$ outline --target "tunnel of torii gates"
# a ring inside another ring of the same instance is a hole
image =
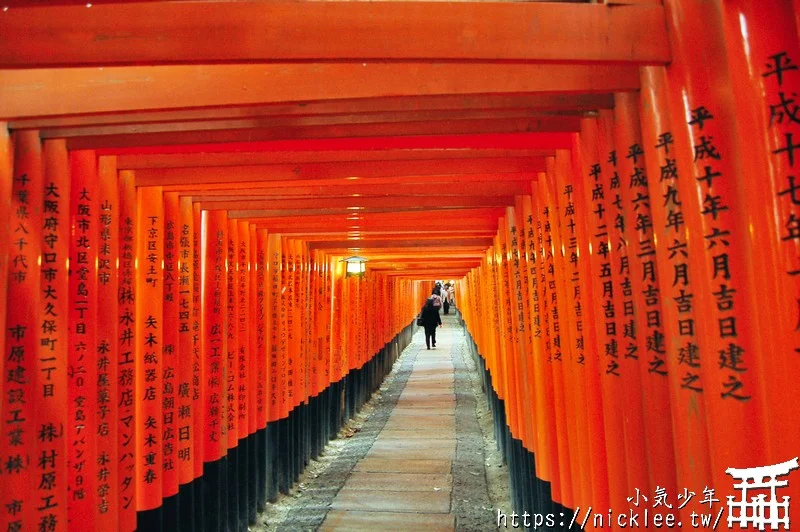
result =
[[[304,466],[375,390],[415,331],[415,316],[436,279],[453,279],[469,345],[481,356],[519,510],[626,510],[646,495],[654,513],[673,512],[686,524],[691,512],[717,514],[731,494],[739,500],[737,470],[780,464],[768,477],[791,472],[799,452],[800,244],[800,53],[797,2],[673,0],[614,3],[206,2],[82,3],[8,0],[0,14],[0,232],[1,353],[0,518],[3,530],[244,530],[267,501],[288,490]],[[799,475],[788,475],[777,496],[794,495],[794,523],[800,522]],[[365,276],[346,276],[344,257],[368,258]],[[733,505],[728,506],[722,525],[743,526]]]

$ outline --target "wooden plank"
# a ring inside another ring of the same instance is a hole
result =
[[[553,132],[577,132],[579,128],[579,117],[558,118],[523,118],[434,121],[358,124],[339,124],[315,126],[280,127],[258,127],[250,129],[226,129],[192,130],[190,123],[189,130],[176,132],[128,133],[74,137],[68,140],[69,149],[100,149],[113,150],[123,148],[150,146],[162,146],[203,143],[225,143],[245,141],[256,141],[306,139],[432,135],[454,135],[498,133]]]
[[[567,111],[555,112],[532,111],[525,109],[500,109],[484,110],[456,109],[441,111],[423,110],[419,111],[337,114],[302,116],[279,116],[193,120],[178,120],[149,123],[100,125],[90,124],[81,126],[53,127],[40,130],[41,138],[63,138],[165,133],[230,130],[290,128],[363,124],[391,124],[409,122],[419,123],[438,122],[459,122],[469,120],[496,120],[505,119],[511,121],[530,120],[538,130],[563,131],[578,131],[579,121],[584,113]]]
[[[398,195],[379,197],[354,197],[334,198],[313,196],[291,199],[254,199],[246,200],[238,199],[230,200],[226,197],[216,198],[201,204],[203,208],[235,211],[244,210],[297,210],[320,209],[345,209],[353,212],[385,207],[398,210],[405,208],[437,210],[455,207],[496,207],[514,205],[514,196],[441,196],[437,195],[417,196]]]
[[[484,174],[527,173],[539,171],[543,168],[543,158],[531,158],[477,159],[451,161],[447,160],[407,161],[372,161],[330,162],[295,164],[283,164],[218,168],[195,168],[143,169],[136,172],[137,186],[188,184],[227,183],[281,181],[295,181],[307,179],[328,179],[409,176],[474,174]]]
[[[494,63],[298,63],[294,64],[237,64],[145,66],[50,68],[0,71],[0,120],[55,115],[224,106],[371,97],[506,93],[601,93],[633,91],[639,88],[638,68],[632,66]]]
[[[0,14],[0,66],[17,68],[38,65],[59,65],[285,61],[329,59],[348,60],[452,60],[589,61],[666,64],[670,58],[663,6],[655,5],[628,6],[582,5],[560,3],[432,2],[215,2],[193,3],[161,2],[107,5],[14,8]],[[299,34],[314,37],[297,39]]]
[[[228,201],[240,201],[271,198],[275,200],[308,197],[320,198],[329,197],[382,197],[399,195],[425,197],[430,195],[430,191],[425,188],[425,184],[430,184],[430,179],[420,179],[404,183],[402,188],[394,184],[361,184],[360,180],[347,182],[340,186],[315,185],[311,186],[290,186],[266,188],[250,188],[231,185],[231,188],[219,190],[187,192],[198,202],[212,201],[224,199]],[[481,182],[471,183],[469,187],[457,186],[460,182],[456,179],[450,182],[443,183],[437,180],[437,196],[442,197],[473,195],[498,196],[530,193],[530,182],[520,181]]]
[[[540,157],[553,156],[555,150],[545,149],[479,149],[443,148],[441,149],[398,149],[374,150],[277,151],[200,153],[189,153],[130,155],[121,156],[119,160],[125,169],[192,167],[214,167],[292,163],[393,160],[460,159],[519,157]]]
[[[571,111],[584,112],[613,108],[614,103],[612,94],[488,94],[484,95],[442,95],[411,97],[393,97],[303,102],[249,106],[230,106],[221,108],[129,113],[110,113],[99,115],[75,115],[17,120],[8,124],[11,129],[57,128],[97,125],[136,124],[207,120],[240,119],[259,117],[316,116],[407,111],[441,111],[464,110],[521,109],[544,112]]]
[[[525,150],[539,149],[544,150],[567,149],[573,144],[572,133],[506,133],[462,135],[419,135],[403,137],[382,137],[280,140],[256,142],[235,142],[223,144],[204,143],[175,146],[158,146],[127,148],[117,148],[112,151],[98,150],[100,155],[112,155],[130,156],[192,154],[214,153],[299,151],[382,150],[426,150],[437,149],[460,150],[481,150],[492,149]]]
[[[232,209],[228,211],[229,217],[237,219],[248,219],[258,217],[285,217],[315,215],[329,216],[371,213],[385,213],[423,212],[429,216],[433,215],[430,208],[409,204],[400,206],[377,206],[354,210],[347,207],[328,207],[295,209],[291,208],[285,208],[280,205],[276,205],[272,208],[246,209]],[[442,212],[464,208],[466,206],[455,206],[451,207],[441,207],[435,210]],[[201,205],[203,209],[214,208],[218,203],[211,203],[207,205]],[[494,207],[497,205],[486,205],[486,207]]]
[[[295,190],[311,187],[318,187],[334,195],[349,186],[358,191],[358,187],[384,187],[397,186],[426,188],[434,180],[438,186],[458,193],[458,189],[474,185],[480,190],[493,184],[499,184],[498,191],[507,190],[511,193],[518,194],[520,190],[528,190],[533,178],[531,173],[485,173],[483,174],[463,174],[441,175],[373,177],[355,179],[343,178],[328,179],[286,180],[256,182],[250,181],[240,181],[229,183],[221,183],[177,184],[164,186],[165,191],[177,191],[183,196],[192,196],[238,194],[262,194],[280,193],[280,189]]]

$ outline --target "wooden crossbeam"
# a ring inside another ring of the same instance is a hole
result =
[[[388,161],[373,161],[329,162],[294,164],[255,165],[231,167],[139,169],[135,172],[137,186],[163,186],[177,184],[236,183],[246,182],[298,180],[309,179],[328,179],[407,176],[476,174],[528,173],[545,170],[544,159],[534,157],[528,158],[511,157],[499,159],[494,158],[461,160]]]
[[[181,110],[75,115],[22,119],[9,123],[10,129],[39,129],[131,124],[145,124],[215,120],[229,120],[271,117],[299,117],[366,114],[418,111],[513,110],[526,110],[534,112],[585,112],[613,108],[613,94],[484,94],[480,95],[449,95],[390,97],[309,102],[298,102],[248,106],[230,106],[215,108]]]
[[[598,62],[627,62],[635,64],[666,64],[670,59],[664,12],[661,5],[618,6],[553,3],[411,2],[160,2],[83,6],[16,7],[0,14],[0,67],[178,63],[343,60],[493,60]]]
[[[128,133],[77,136],[68,139],[68,148],[73,150],[96,149],[116,149],[143,146],[167,146],[207,142],[218,143],[296,139],[317,139],[429,135],[456,135],[492,133],[555,132],[575,132],[579,130],[580,118],[571,116],[569,117],[477,119],[456,120],[351,124],[347,123],[315,126],[260,127],[232,129],[194,129],[195,123],[177,125],[184,131],[150,133],[137,131],[149,128],[130,125]]]
[[[639,88],[639,73],[635,66],[609,65],[483,63],[321,63],[145,66],[56,68],[0,70],[0,120],[55,115],[172,109],[396,96],[461,95],[476,95],[492,93],[603,93],[632,91]]]
[[[439,160],[520,157],[542,157],[554,155],[554,150],[548,149],[449,149],[411,149],[314,151],[242,152],[157,154],[151,155],[124,155],[117,158],[117,167],[121,169],[215,167],[295,163],[365,161],[380,160],[384,161],[399,160],[424,160],[435,159]]]
[[[202,204],[203,208],[212,209],[228,210],[233,213],[238,211],[297,210],[339,209],[358,212],[381,208],[394,209],[435,210],[453,208],[488,207],[513,206],[514,196],[491,196],[487,195],[469,196],[463,195],[445,196],[427,194],[423,196],[396,195],[392,196],[364,196],[337,198],[310,196],[304,198],[282,199],[230,199],[226,197],[216,197],[210,198]]]

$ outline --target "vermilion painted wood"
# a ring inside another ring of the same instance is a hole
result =
[[[0,66],[29,67],[36,65],[127,64],[278,61],[327,59],[350,60],[453,60],[596,61],[666,63],[670,58],[663,8],[657,5],[615,8],[597,5],[494,3],[361,3],[317,2],[299,5],[291,2],[249,3],[208,2],[204,4],[155,2],[131,5],[46,7],[11,9],[0,16],[0,33],[3,37]],[[308,39],[296,39],[297,35],[315,36]]]
[[[366,161],[421,160],[435,159],[440,160],[518,157],[541,157],[553,154],[551,149],[521,149],[507,148],[471,149],[461,148],[399,149],[361,149],[294,151],[289,150],[275,151],[221,152],[191,153],[187,154],[179,153],[159,155],[125,155],[118,158],[120,167],[130,169],[188,167],[216,167],[295,163]]]
[[[230,201],[265,199],[275,200],[296,199],[307,197],[322,198],[349,198],[353,201],[382,198],[386,201],[396,197],[412,197],[423,198],[431,194],[423,188],[430,179],[420,178],[410,182],[396,178],[396,184],[363,184],[363,180],[336,181],[338,186],[317,185],[313,186],[294,186],[254,188],[240,187],[234,183],[231,188],[205,191],[200,188],[182,191],[181,195],[190,195],[198,202],[221,200]],[[496,175],[493,181],[471,183],[467,186],[458,186],[459,178],[455,176],[443,183],[437,175],[437,196],[452,201],[462,196],[506,196],[530,191],[530,182],[522,181],[504,181],[502,175]],[[409,185],[402,188],[397,185]]]
[[[321,129],[357,125],[382,125],[410,123],[418,124],[435,123],[461,123],[465,121],[498,121],[503,120],[520,123],[526,119],[532,127],[527,131],[534,131],[534,127],[544,131],[561,131],[575,128],[575,122],[584,113],[563,111],[559,112],[532,111],[525,109],[457,109],[453,110],[431,110],[317,115],[285,116],[264,116],[218,119],[204,118],[187,121],[166,121],[151,123],[96,125],[92,124],[68,127],[53,127],[39,130],[42,138],[64,138],[118,136],[134,134],[141,135],[227,130],[253,130],[255,136],[262,130],[266,131],[279,129],[304,131],[314,127]]]
[[[68,142],[70,149],[118,149],[142,146],[163,146],[201,143],[205,142],[224,143],[246,141],[262,141],[296,139],[317,139],[386,136],[445,135],[462,135],[482,133],[572,132],[578,129],[578,117],[542,118],[499,118],[429,121],[341,124],[313,126],[285,126],[269,127],[253,124],[252,128],[229,128],[219,129],[216,123],[213,128],[202,129],[191,124],[177,127],[183,131],[142,133],[131,132],[114,134],[78,136],[70,138]],[[132,126],[129,131],[155,128]]]
[[[657,148],[660,136],[673,131],[668,100],[666,74],[664,67],[647,67],[642,69],[641,128],[648,174],[660,178],[648,180],[651,197],[669,197],[669,201],[651,201],[654,227],[664,232],[655,242],[662,305],[667,369],[668,369],[670,414],[673,428],[673,447],[676,479],[679,486],[698,483],[710,478],[705,406],[701,398],[702,386],[687,385],[686,377],[700,374],[691,358],[676,356],[687,352],[687,347],[696,343],[695,336],[698,332],[680,334],[680,320],[693,320],[696,324],[699,316],[695,310],[683,304],[682,294],[687,293],[683,282],[674,282],[677,268],[688,267],[687,257],[680,253],[673,254],[669,249],[687,241],[687,229],[685,225],[670,225],[669,213],[682,212],[682,197],[678,194],[674,178],[661,176],[674,158],[677,147],[673,145],[668,151],[663,147]],[[680,513],[683,522],[689,522],[691,511],[687,505]]]
[[[98,449],[96,439],[87,436],[97,434],[98,382],[98,309],[97,304],[98,286],[97,267],[99,234],[97,221],[92,214],[99,206],[97,164],[95,153],[88,151],[70,153],[70,233],[69,318],[68,385],[68,417],[72,422],[67,425],[69,482],[68,515],[71,526],[86,522],[87,530],[97,530],[98,476]],[[83,468],[72,466],[83,462]],[[157,495],[160,499],[160,478]],[[139,464],[145,462],[143,454]],[[143,470],[139,478],[145,478]]]
[[[69,277],[68,265],[70,242],[69,237],[69,220],[70,172],[69,157],[64,140],[51,140],[43,143],[44,188],[45,194],[42,199],[48,202],[45,217],[56,219],[43,225],[42,251],[48,258],[41,271],[41,306],[43,313],[41,341],[41,356],[36,357],[38,365],[34,380],[35,393],[32,399],[39,427],[52,423],[57,427],[68,427],[68,385]],[[37,502],[44,502],[46,496],[55,507],[44,509],[43,505],[37,505],[37,522],[53,518],[65,529],[67,522],[68,491],[62,488],[68,479],[67,454],[71,444],[64,435],[56,438],[36,438],[35,456],[47,456],[54,452],[55,460],[39,474],[53,474],[56,481],[53,485],[45,484],[39,490]],[[109,469],[110,495],[118,497],[117,469]],[[113,393],[108,415],[112,418],[112,425],[116,426],[117,400]],[[117,500],[112,500],[109,509],[116,519]],[[118,447],[116,439],[112,444],[114,458]],[[44,394],[45,386],[52,386],[52,393]],[[112,326],[113,347],[118,343]],[[116,366],[117,359],[111,357],[111,365]],[[117,528],[117,523],[112,520],[111,529]],[[116,191],[116,178],[111,183]],[[20,310],[12,307],[11,312],[16,313]],[[108,312],[116,319],[116,313]],[[3,280],[7,278],[3,269]],[[3,316],[0,323],[6,323]]]
[[[35,456],[38,429],[35,417],[35,402],[44,390],[35,388],[33,375],[37,372],[40,344],[41,321],[46,304],[41,294],[41,277],[37,268],[43,242],[43,218],[41,209],[33,208],[33,202],[40,202],[44,192],[44,173],[40,138],[35,131],[14,133],[13,171],[10,167],[12,156],[7,151],[1,163],[7,182],[3,188],[9,195],[4,201],[7,211],[6,222],[10,233],[6,240],[8,261],[2,275],[6,277],[7,293],[4,328],[5,346],[0,367],[3,372],[3,399],[0,403],[0,420],[3,436],[0,440],[0,453],[9,467],[4,469],[5,481],[0,483],[0,503],[6,511],[0,513],[0,526],[22,529],[36,527],[38,512],[35,504],[25,504],[26,501],[38,500],[36,492],[40,475],[35,467],[39,457]],[[52,375],[62,390],[67,388],[68,377],[62,373]],[[56,473],[63,472],[63,460],[54,463]],[[62,485],[72,479],[68,476],[60,476]],[[63,216],[68,225],[69,211],[65,208]],[[66,425],[60,436],[65,439],[68,429]],[[5,150],[11,148],[6,142]]]
[[[13,147],[11,143],[11,137],[6,122],[0,122],[0,212],[10,212],[13,176]],[[3,272],[0,276],[0,323],[6,324],[8,279],[8,262],[10,251],[9,243],[11,236],[10,226],[7,224],[0,228],[0,272]],[[0,334],[0,353],[5,353],[5,334]]]
[[[12,122],[8,125],[14,129],[57,128],[95,125],[136,124],[254,118],[254,117],[352,115],[383,112],[484,110],[499,109],[524,109],[536,112],[582,112],[614,107],[612,94],[556,94],[491,94],[468,96],[453,95],[392,97],[303,102],[248,106],[229,106],[209,109],[171,110],[131,113],[109,113],[98,115],[70,115],[41,118],[22,119]]]
[[[97,382],[98,402],[97,418],[98,428],[96,440],[98,460],[98,500],[97,529],[102,530],[118,529],[120,485],[119,417],[118,385],[120,378],[120,348],[119,344],[120,310],[119,300],[120,198],[116,158],[112,156],[97,157],[98,182],[97,186],[98,208],[93,214],[93,221],[97,226],[99,236],[97,268],[98,284],[97,298],[98,314],[97,322],[98,370]]]
[[[596,93],[621,92],[639,89],[638,71],[635,67],[615,65],[544,65],[505,63],[493,64],[453,63],[434,64],[419,62],[415,63],[325,63],[143,66],[96,68],[80,67],[65,69],[0,70],[0,119],[57,115],[187,108],[372,97],[452,94],[473,95],[492,93]],[[105,94],[103,99],[91,97],[98,92]],[[173,94],[181,94],[177,102]]]
[[[522,150],[569,148],[571,135],[565,133],[485,133],[470,135],[421,135],[405,137],[376,137],[341,139],[280,140],[255,142],[241,142],[222,144],[205,143],[176,146],[159,146],[119,149],[109,152],[99,149],[98,154],[114,154],[122,156],[161,156],[168,160],[173,156],[209,154],[257,152],[297,152],[367,150],[371,151],[388,150],[482,150],[489,149]],[[201,162],[189,166],[206,166]],[[163,166],[184,166],[178,163]]]
[[[320,162],[316,163],[256,165],[228,167],[141,169],[136,172],[138,186],[190,184],[196,187],[200,184],[243,182],[293,181],[309,179],[338,179],[349,178],[355,182],[356,178],[379,177],[472,174],[528,173],[539,170],[542,166],[542,158],[536,157],[524,158],[518,157],[463,160],[383,161]]]
[[[750,278],[755,280],[758,289],[745,295],[754,301],[750,307],[757,311],[759,340],[762,345],[762,356],[753,358],[754,365],[760,374],[759,382],[767,448],[768,463],[783,463],[791,454],[792,442],[800,441],[800,424],[791,421],[799,397],[797,387],[792,386],[798,375],[796,360],[800,343],[797,300],[800,293],[800,284],[791,272],[796,271],[800,239],[793,237],[792,228],[799,212],[794,192],[789,192],[795,171],[787,154],[777,151],[784,147],[787,135],[797,135],[799,124],[784,113],[782,101],[800,88],[800,75],[794,69],[780,76],[765,74],[776,69],[766,66],[775,63],[774,54],[783,53],[783,58],[795,65],[800,57],[800,45],[791,2],[785,0],[762,5],[752,5],[739,1],[723,4],[728,55],[736,109],[737,139],[742,142],[738,150],[743,166],[743,180],[738,181],[739,197],[750,227],[745,243],[750,259],[745,263]],[[800,485],[790,483],[785,494],[795,500],[800,499]],[[791,521],[800,520],[800,509],[793,507],[789,512]],[[750,178],[755,171],[761,177],[757,182]],[[751,67],[759,62],[763,65],[759,70]]]
[[[137,511],[152,510],[162,505],[163,463],[163,373],[164,365],[162,356],[164,323],[163,312],[163,301],[164,207],[162,190],[157,187],[137,188],[137,211],[136,228],[138,249],[136,253],[136,322],[135,349],[136,389],[136,416],[138,424],[136,432],[135,479],[137,486]]]
[[[391,196],[385,197],[363,196],[336,198],[325,197],[319,198],[314,197],[298,198],[235,200],[230,201],[225,197],[215,197],[203,203],[204,208],[211,208],[229,210],[233,213],[237,211],[329,209],[342,209],[357,212],[365,211],[374,208],[387,208],[393,211],[407,208],[433,210],[452,208],[497,207],[513,204],[513,196],[439,196]]]

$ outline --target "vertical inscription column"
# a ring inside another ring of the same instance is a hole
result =
[[[69,379],[69,409],[70,429],[68,433],[70,482],[69,505],[69,519],[72,526],[85,526],[87,530],[93,530],[96,524],[97,498],[96,465],[97,453],[97,297],[98,221],[97,217],[99,194],[97,184],[97,160],[93,151],[79,151],[70,153],[71,179],[71,211],[72,239],[70,245],[70,330],[68,375]]]
[[[7,214],[10,233],[8,270],[2,274],[8,276],[8,312],[5,325],[5,352],[0,366],[3,370],[3,395],[0,401],[0,462],[2,469],[0,480],[0,523],[7,531],[34,527],[41,499],[34,497],[33,489],[38,470],[38,457],[33,455],[36,439],[34,414],[36,362],[40,347],[40,333],[42,304],[40,298],[41,277],[37,264],[42,245],[42,219],[41,202],[43,187],[43,174],[40,142],[37,131],[25,131],[14,135],[14,164],[10,210]]]
[[[163,314],[164,206],[162,189],[158,187],[146,187],[137,189],[137,231],[139,242],[137,257],[137,282],[135,355],[136,365],[136,463],[137,511],[150,510],[159,507],[162,501],[163,451],[163,411],[162,407],[163,387],[163,360],[162,356],[164,323]]]
[[[99,531],[117,529],[119,504],[118,409],[118,371],[119,349],[118,341],[119,327],[119,306],[118,301],[119,279],[118,272],[119,250],[119,197],[116,158],[108,156],[98,158],[98,184],[99,204],[96,212],[99,235],[97,266],[97,280],[98,286],[97,305],[98,309],[97,368],[97,505]]]
[[[117,346],[118,350],[117,368],[118,378],[118,394],[117,398],[118,414],[118,461],[116,467],[118,472],[119,490],[119,506],[118,515],[119,529],[124,532],[129,532],[136,529],[136,426],[136,389],[135,354],[136,346],[134,342],[136,330],[136,256],[138,247],[136,224],[138,214],[134,176],[130,171],[119,172],[118,185],[120,206],[119,229],[120,260],[119,265],[119,282],[117,300],[119,313]]]
[[[67,438],[65,433],[68,423],[67,403],[69,282],[67,263],[69,254],[68,221],[70,190],[70,175],[67,149],[65,140],[49,140],[44,142],[44,192],[42,213],[41,336],[37,371],[35,376],[34,403],[37,414],[35,455],[40,458],[49,457],[53,460],[39,460],[37,473],[34,477],[38,515],[35,522],[40,529],[59,531],[67,529]]]

